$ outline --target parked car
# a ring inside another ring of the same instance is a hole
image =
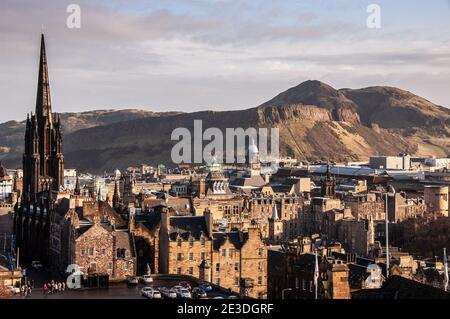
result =
[[[207,297],[207,293],[201,288],[197,287],[192,290],[192,297],[198,299],[202,298],[206,298]]]
[[[35,269],[39,269],[43,267],[41,262],[39,261],[34,260],[33,262],[32,260],[31,266]]]
[[[213,291],[213,289],[211,285],[206,283],[204,283],[199,286],[199,287],[205,291],[205,292],[209,292]]]
[[[161,299],[162,297],[161,292],[156,289],[153,289],[147,292],[147,298],[152,299]]]
[[[220,296],[217,296],[212,299],[224,299],[224,298]]]
[[[127,285],[134,286],[138,284],[139,282],[138,278],[134,276],[129,276],[127,279]]]
[[[147,294],[151,291],[153,291],[153,288],[151,287],[145,287],[141,289],[141,296],[147,297]]]
[[[186,289],[190,290],[192,289],[191,285],[187,282],[186,281],[182,281],[178,284],[181,286]]]
[[[234,295],[231,295],[226,298],[228,299],[240,299],[238,297]]]
[[[19,294],[21,292],[20,289],[20,288],[12,286],[7,286],[8,291],[9,290],[14,294]]]
[[[192,296],[191,292],[187,289],[184,288],[177,291],[177,298],[182,299],[191,299],[192,297]]]
[[[173,289],[177,292],[182,289],[185,288],[179,285],[177,285],[172,288]]]
[[[172,288],[173,289],[169,289],[166,287],[164,287],[160,289],[160,290],[164,298],[171,299],[176,299],[177,297],[177,292],[176,290]]]
[[[153,278],[149,275],[142,275],[144,276],[140,277],[140,282],[146,284],[153,283]]]

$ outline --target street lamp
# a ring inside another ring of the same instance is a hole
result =
[[[285,299],[285,292],[288,291],[292,291],[292,288],[285,288],[287,289],[283,289],[282,292],[282,299]]]
[[[386,278],[390,277],[389,276],[389,236],[388,231],[389,233],[388,224],[389,226],[388,207],[388,196],[395,196],[395,189],[391,186],[393,185],[388,185],[388,190],[385,194],[385,230],[386,250]]]

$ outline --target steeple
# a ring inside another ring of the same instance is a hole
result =
[[[79,182],[78,176],[77,174],[76,181],[74,192],[75,195],[81,195],[80,185]]]
[[[118,184],[116,180],[115,183],[113,198],[113,206],[115,209],[119,208],[120,202],[120,198],[118,188]]]
[[[103,199],[102,196],[100,187],[98,188],[97,199],[99,204],[101,203]]]
[[[278,220],[279,218],[277,209],[277,205],[275,201],[274,204],[272,212],[272,219],[274,220]]]
[[[44,34],[41,34],[41,44],[40,53],[39,70],[38,83],[36,105],[36,115],[39,120],[43,119],[45,116],[51,125],[53,123],[52,118],[51,102],[49,82],[47,60],[45,46]]]

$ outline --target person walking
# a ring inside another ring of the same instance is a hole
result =
[[[43,294],[46,295],[48,291],[48,289],[47,284],[44,284],[43,287]]]
[[[61,287],[62,289],[62,285],[61,282],[58,282],[57,286],[58,284],[58,291],[61,292],[62,291]]]
[[[62,281],[62,289],[63,293],[65,290],[65,286],[66,286],[64,281],[63,283]]]

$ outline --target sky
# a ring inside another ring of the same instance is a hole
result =
[[[41,32],[45,33],[53,109],[57,112],[134,108],[156,111],[233,110],[257,106],[281,92],[306,80],[320,80],[336,88],[356,88],[379,85],[389,85],[405,89],[446,107],[450,107],[450,0],[369,0],[162,0],[158,1],[94,0],[53,0],[0,0],[0,122],[24,119],[35,107],[40,37]],[[66,21],[70,15],[66,9],[71,3],[80,7],[81,28],[68,28]],[[371,4],[378,4],[380,9],[380,28],[369,28],[366,22],[369,15],[366,8]]]

